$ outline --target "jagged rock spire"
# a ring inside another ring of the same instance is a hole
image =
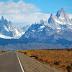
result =
[[[58,17],[62,16],[60,17],[64,17],[65,13],[64,9],[62,7],[59,11],[58,9],[56,16]]]
[[[2,15],[1,20],[4,21],[4,17]]]
[[[53,23],[54,21],[52,12],[49,19],[48,18],[48,23]]]

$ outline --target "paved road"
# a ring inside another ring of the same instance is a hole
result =
[[[19,53],[11,52],[10,52],[0,55],[0,72],[63,72],[61,71],[60,71],[54,68],[47,65],[47,66],[34,59],[31,58],[23,54]]]
[[[38,61],[27,56],[23,54],[19,53],[17,53],[17,54],[21,61],[23,68],[25,72],[62,72],[62,71],[57,69],[53,67],[51,67],[48,65],[41,63]]]
[[[22,72],[18,59],[16,55],[16,53],[12,52],[8,52],[10,53],[6,53],[2,55],[0,55],[0,72]]]

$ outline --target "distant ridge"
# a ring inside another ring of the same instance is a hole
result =
[[[26,29],[23,27],[24,28],[20,30],[14,26],[13,26],[11,21],[7,21],[2,15],[0,22],[0,45],[7,45],[12,44],[10,45],[21,44],[31,44],[29,43],[40,44],[42,46],[46,44],[47,48],[49,47],[50,48],[57,48],[55,47],[60,48],[72,48],[72,20],[69,16],[64,10],[62,7],[61,9],[57,11],[56,15],[51,14],[47,21],[41,20],[40,23],[31,24],[31,26],[27,27],[28,28],[24,31],[23,29]]]

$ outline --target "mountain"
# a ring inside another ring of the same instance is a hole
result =
[[[63,8],[62,7],[59,11],[58,9],[56,16],[59,17],[64,18],[65,16],[65,12]]]
[[[57,47],[61,46],[59,47],[70,47],[72,44],[72,23],[68,16],[62,8],[61,10],[59,10],[55,16],[52,14],[50,16],[46,25],[44,21],[43,21],[39,23],[33,24],[31,25],[25,33],[20,39],[25,41],[28,42],[42,43],[46,43],[51,45],[52,48],[54,45],[54,44],[59,46],[57,46]]]
[[[0,38],[8,39],[19,38],[20,34],[20,31],[13,25],[11,21],[9,21],[6,19],[4,19],[3,15],[0,20]]]
[[[54,47],[52,45],[56,44],[55,45],[57,44],[58,45],[57,48],[60,44],[62,48],[63,45],[65,47],[70,47],[68,46],[72,44],[72,38],[71,40],[72,34],[72,32],[67,30],[65,30],[58,32],[58,31],[51,28],[47,26],[40,24],[32,24],[31,26],[20,39],[21,40],[27,43],[40,43],[44,44],[42,43],[50,44],[52,48]],[[68,36],[69,35],[71,36]]]
[[[37,47],[48,48],[72,48],[72,18],[68,16],[70,15],[66,13],[62,7],[61,9],[57,11],[56,15],[51,14],[47,21],[42,20],[38,23],[34,23],[29,26],[24,27],[20,30],[13,25],[12,26],[12,22],[8,21],[5,19],[4,19],[3,15],[0,21],[0,45],[6,45],[8,44],[13,45],[17,45],[18,43],[18,46],[22,46],[19,48],[24,48],[24,45],[27,49],[28,45],[30,47],[34,47],[32,48],[36,47],[39,48]]]
[[[70,23],[71,21],[69,18],[68,13],[67,15],[62,7],[59,11],[58,10],[56,15],[58,19],[64,23],[72,24]]]

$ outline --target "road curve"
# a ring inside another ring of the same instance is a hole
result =
[[[0,72],[22,72],[18,59],[15,52],[8,52],[10,53],[6,53],[2,55],[0,55]]]

